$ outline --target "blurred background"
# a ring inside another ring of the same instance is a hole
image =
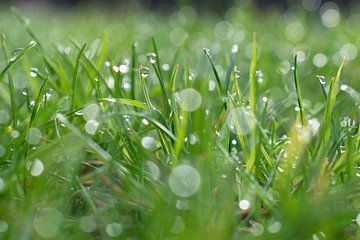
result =
[[[220,0],[159,0],[99,0],[1,0],[2,3],[20,5],[44,5],[68,8],[69,7],[92,5],[100,5],[106,8],[110,8],[140,3],[142,7],[153,9],[173,9],[180,6],[186,5],[190,5],[194,7],[199,11],[205,10],[208,11],[222,12],[226,10],[234,4],[254,5],[260,9],[267,10],[265,9],[275,7],[280,9],[284,9],[295,4],[300,3],[311,8],[315,6],[320,6],[322,3],[329,2],[329,0]],[[331,0],[331,2],[335,2],[340,6],[350,6],[359,2],[356,0]]]

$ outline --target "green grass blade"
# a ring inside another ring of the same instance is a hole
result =
[[[294,78],[295,87],[297,95],[298,105],[302,124],[305,128],[306,124],[306,123],[304,111],[302,98],[301,94],[301,90],[299,85],[298,74],[297,59],[297,55],[295,55],[294,62],[293,70]]]
[[[131,99],[117,98],[100,98],[99,101],[103,101],[108,102],[131,106],[144,109],[148,109],[148,108],[147,104],[136,100]]]
[[[10,61],[5,68],[1,71],[0,76],[0,83],[1,83],[9,69],[16,63],[31,49],[37,45],[37,43],[32,41],[26,46],[26,47],[18,51],[15,56],[10,57]]]
[[[76,60],[74,72],[73,77],[72,93],[71,98],[71,107],[70,111],[73,111],[76,107],[76,98],[78,83],[78,76],[80,64],[80,60],[84,52],[86,45],[87,44],[84,44],[79,53]]]
[[[222,94],[223,90],[223,86],[222,86],[220,78],[215,66],[214,62],[210,54],[210,50],[205,48],[203,50],[205,55],[208,60],[210,64],[216,80],[217,82],[218,90],[220,95]]]

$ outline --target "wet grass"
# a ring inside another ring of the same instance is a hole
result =
[[[69,13],[44,10],[35,14],[35,10],[6,10],[0,17],[2,54],[0,60],[0,239],[7,239],[232,239],[358,239],[360,235],[360,189],[359,70],[358,66],[359,30],[353,23],[358,17],[357,12],[342,13],[340,23],[332,28],[325,27],[317,15],[298,8],[289,9],[286,13],[270,13],[264,16],[250,8],[234,8],[229,10],[224,19],[197,15],[193,8],[185,7],[168,17],[141,10],[119,15],[78,11]],[[318,52],[324,54],[325,59],[317,57]],[[263,26],[264,21],[275,27]]]

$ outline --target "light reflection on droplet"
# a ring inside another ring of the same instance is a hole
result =
[[[41,160],[37,159],[36,159],[33,161],[28,163],[27,166],[28,170],[29,170],[31,175],[35,177],[40,176],[44,170],[44,166]]]
[[[196,90],[192,88],[188,88],[181,91],[180,92],[178,98],[178,102],[183,111],[192,112],[196,110],[201,106],[202,100],[201,94]]]
[[[88,134],[93,135],[95,134],[99,126],[99,122],[95,120],[90,120],[86,122],[85,126],[85,130]]]
[[[169,185],[173,193],[180,197],[182,197],[186,198],[191,196],[197,192],[200,186],[201,180],[200,175],[197,170],[193,167],[189,165],[182,165],[175,167],[169,177]]]
[[[156,142],[154,138],[150,136],[146,136],[142,138],[141,143],[144,148],[149,150],[153,150],[157,147]]]
[[[85,121],[94,120],[95,120],[100,112],[100,108],[98,104],[94,103],[92,103],[83,108],[82,114],[83,112],[83,117]]]
[[[61,212],[54,208],[44,208],[40,210],[39,210],[36,215],[34,220],[33,221],[33,226],[35,230],[41,237],[48,238],[53,238],[57,236],[59,232],[62,225],[63,220],[63,216]]]
[[[209,91],[214,91],[216,87],[216,85],[215,81],[211,80],[210,79],[208,86]]]
[[[242,210],[248,210],[250,207],[250,202],[248,200],[244,199],[240,201],[239,204],[239,208]]]
[[[155,64],[157,60],[157,55],[154,53],[148,53],[147,56],[151,64]]]
[[[119,71],[123,74],[130,72],[129,71],[129,66],[124,64],[123,64],[119,66]]]
[[[39,143],[40,143],[42,136],[42,135],[41,131],[37,128],[31,127],[33,128],[29,128],[26,138],[26,140],[29,144],[34,145],[38,144]]]
[[[111,237],[117,237],[121,235],[123,230],[123,228],[122,224],[114,222],[115,223],[111,223],[106,225],[106,229],[105,230],[107,234]]]

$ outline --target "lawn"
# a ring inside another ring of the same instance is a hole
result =
[[[360,52],[360,8],[340,9],[335,4],[324,4],[319,10],[305,9],[298,4],[285,11],[274,10],[261,11],[246,5],[232,7],[222,16],[185,6],[169,13],[151,11],[135,6],[125,9],[40,9],[0,7],[1,52],[0,57],[0,239],[302,239],[360,239],[360,233]]]

